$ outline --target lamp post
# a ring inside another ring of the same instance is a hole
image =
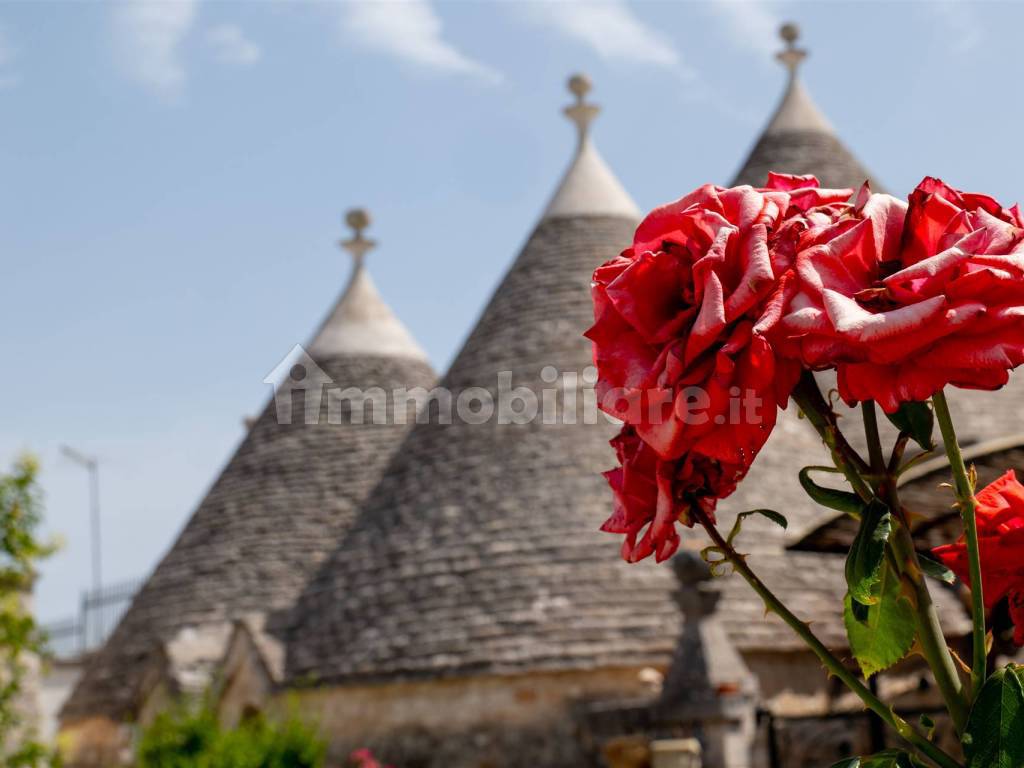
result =
[[[92,552],[92,585],[94,594],[98,597],[102,585],[100,515],[98,461],[95,457],[88,456],[64,444],[60,449],[64,455],[87,470],[90,478],[90,517]]]

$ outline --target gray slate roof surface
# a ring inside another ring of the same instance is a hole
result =
[[[732,184],[764,185],[769,171],[796,174],[814,174],[825,187],[858,189],[864,182],[870,180],[872,189],[878,193],[885,190],[838,138],[826,117],[822,114],[802,82],[798,72],[790,71],[779,105],[736,175]]]
[[[671,596],[675,580],[667,567],[629,566],[618,559],[619,538],[597,530],[611,510],[611,497],[601,473],[615,462],[607,441],[616,430],[602,418],[598,424],[425,424],[414,427],[339,547],[297,603],[288,643],[286,678],[292,685],[476,673],[504,673],[668,663],[681,621]],[[513,385],[539,390],[543,366],[579,372],[592,363],[589,343],[581,335],[593,319],[588,287],[592,270],[631,241],[636,222],[624,217],[578,216],[542,220],[504,279],[442,383],[456,394],[474,385],[495,392],[498,371],[511,371]]]
[[[816,175],[823,186],[836,188],[851,187],[856,190],[866,181],[870,180],[872,189],[877,192],[885,191],[878,181],[852,154],[834,134],[816,130],[789,130],[781,132],[761,135],[732,183],[759,186],[765,183],[769,171],[796,174],[811,174]]]
[[[396,425],[327,424],[327,396],[322,401],[321,423],[304,425],[301,393],[293,401],[292,425],[278,424],[273,399],[237,449],[171,548],[143,587],[104,648],[90,662],[61,715],[65,721],[97,715],[128,719],[137,706],[138,688],[150,656],[185,626],[228,621],[243,614],[286,608],[354,515],[357,503],[370,490],[407,427]],[[432,386],[434,375],[427,362],[407,357],[337,356],[317,362],[338,386]]]

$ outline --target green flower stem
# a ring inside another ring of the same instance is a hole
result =
[[[868,502],[874,497],[874,492],[862,476],[870,471],[869,467],[845,439],[837,425],[834,412],[824,399],[812,374],[806,371],[792,394],[792,398],[800,408],[803,414],[814,427],[831,453],[836,467],[841,470],[853,489],[863,501]]]
[[[881,445],[875,405],[873,401],[864,401],[861,405],[866,436],[868,444],[871,470],[875,474],[881,474],[885,472],[886,468]]]
[[[899,500],[896,479],[886,470],[879,433],[875,402],[866,401],[861,405],[872,470],[878,473],[878,482],[875,489],[878,496],[884,499],[897,523],[889,543],[902,575],[909,581],[912,590],[916,632],[921,653],[932,671],[958,733],[962,733],[967,721],[968,708],[957,666],[948,647],[928,585],[923,573],[907,520]]]
[[[957,439],[948,405],[942,390],[933,395],[933,405],[952,472],[955,491],[963,522],[968,553],[971,587],[973,632],[972,637],[973,655],[971,680],[973,695],[977,695],[986,678],[987,658],[985,613],[980,555],[976,516],[977,504],[972,481],[968,474]]]
[[[893,510],[901,524],[896,526],[897,533],[893,544],[893,553],[904,567],[913,586],[916,630],[922,654],[932,670],[957,730],[961,732],[966,722],[967,710],[956,665],[946,644],[936,610],[919,564],[916,552],[898,504]],[[812,375],[805,373],[793,394],[794,400],[830,449],[836,466],[863,500],[868,501],[876,495],[862,475],[872,471],[847,442],[838,427],[833,410],[827,405]],[[865,408],[865,424],[870,444],[879,440],[873,403],[871,409]],[[895,483],[884,473],[875,479],[886,481],[890,504],[895,493]],[[881,453],[880,447],[871,449],[872,454]]]
[[[946,642],[937,611],[932,599],[926,579],[922,571],[916,549],[903,515],[899,514],[893,537],[890,542],[893,551],[901,566],[900,571],[908,580],[913,591],[913,604],[919,649],[932,671],[958,734],[963,733],[969,712],[969,705],[957,667]],[[885,496],[892,509],[899,509],[899,501],[893,484]]]
[[[703,511],[695,506],[692,512],[694,518],[705,529],[718,551],[747,582],[763,601],[767,610],[776,614],[805,642],[831,674],[838,678],[872,711],[922,754],[942,768],[963,768],[956,760],[932,743],[881,701],[831,652],[811,630],[808,624],[802,621],[785,606],[756,575],[747,564],[744,556],[740,554],[730,545]]]

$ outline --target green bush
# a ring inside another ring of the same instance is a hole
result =
[[[143,734],[138,747],[138,768],[322,768],[325,758],[327,745],[312,729],[293,716],[279,723],[273,723],[260,716],[251,717],[234,729],[221,729],[210,706],[198,707],[181,706],[160,715]]]
[[[35,768],[57,764],[57,760],[49,748],[40,743],[26,707],[24,686],[30,656],[45,656],[45,636],[28,610],[25,598],[31,591],[36,574],[36,564],[54,551],[54,546],[38,539],[38,529],[42,522],[42,501],[37,479],[38,465],[32,457],[24,456],[16,462],[11,473],[0,473],[0,768]]]

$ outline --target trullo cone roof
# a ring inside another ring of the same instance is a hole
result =
[[[141,682],[155,654],[172,650],[190,637],[217,637],[226,642],[232,620],[290,606],[297,594],[352,519],[356,507],[376,481],[407,428],[389,417],[386,424],[351,423],[348,411],[335,404],[336,414],[329,420],[330,397],[318,386],[370,388],[431,387],[435,377],[425,356],[381,298],[362,261],[371,244],[360,233],[369,220],[363,211],[352,211],[348,218],[357,236],[343,244],[357,259],[347,288],[297,362],[304,370],[291,370],[277,389],[278,395],[295,380],[311,383],[322,393],[319,412],[313,405],[307,424],[304,408],[311,390],[293,389],[289,423],[282,423],[273,398],[239,446],[171,548],[141,590],[104,648],[92,659],[62,713],[64,723],[90,716],[129,718],[138,710]],[[196,649],[194,655],[216,656],[218,649]]]
[[[795,613],[813,626],[816,633],[833,648],[843,648],[848,644],[839,606],[846,592],[842,555],[786,551],[786,545],[834,513],[816,506],[805,494],[796,479],[802,466],[830,464],[830,457],[813,428],[798,415],[796,406],[790,403],[738,490],[719,505],[719,519],[727,531],[735,512],[768,507],[784,514],[790,522],[788,531],[758,519],[745,524],[738,542],[758,574]],[[858,188],[870,176],[861,164],[839,141],[801,83],[795,70],[806,53],[795,47],[797,28],[789,23],[780,31],[788,46],[778,57],[791,73],[781,105],[733,183],[763,184],[769,171],[816,175],[825,186]],[[765,614],[763,605],[741,578],[725,578],[715,583],[724,592],[719,611],[733,641],[742,651],[795,650],[803,645],[777,617]],[[935,595],[947,634],[959,635],[970,629],[952,593],[938,589]],[[866,450],[860,411],[845,408],[841,402],[836,405],[844,435],[862,452]],[[950,391],[950,401],[960,405],[980,402],[975,393]],[[834,372],[818,374],[819,385],[824,393],[836,388]],[[871,187],[878,192],[882,186],[871,178]]]
[[[734,179],[734,184],[764,185],[769,171],[796,174],[815,174],[825,187],[851,187],[856,189],[869,180],[874,191],[884,191],[873,177],[839,139],[830,123],[815,104],[799,75],[800,64],[807,54],[795,46],[799,31],[794,24],[786,24],[781,32],[787,46],[777,57],[788,70],[788,81],[779,105]]]
[[[289,636],[286,675],[293,685],[342,683],[356,680],[521,672],[669,662],[680,620],[670,598],[674,581],[668,568],[628,566],[619,560],[617,538],[597,530],[610,511],[611,497],[600,472],[615,463],[607,441],[615,431],[603,418],[584,425],[582,374],[591,364],[591,347],[582,335],[592,322],[589,282],[592,270],[630,242],[638,219],[637,209],[590,142],[586,128],[597,109],[582,100],[589,84],[575,77],[570,84],[579,101],[566,112],[580,127],[580,147],[555,196],[490,301],[442,383],[456,399],[470,387],[482,387],[498,402],[499,376],[509,371],[511,386],[557,397],[558,409],[524,424],[440,422],[437,418],[413,428],[343,542],[298,602]],[[571,414],[578,423],[562,423]]]

